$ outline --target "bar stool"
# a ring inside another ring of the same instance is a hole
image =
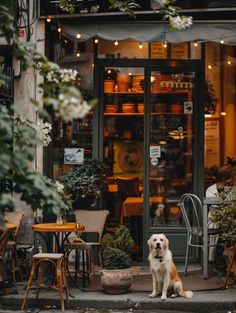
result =
[[[66,276],[65,264],[64,255],[60,253],[39,253],[33,256],[31,272],[30,275],[25,294],[23,302],[21,309],[23,310],[25,307],[29,292],[32,289],[37,289],[37,299],[38,297],[40,289],[53,289],[59,292],[62,312],[65,309],[64,304],[64,290],[66,294],[66,299],[67,305],[69,304],[68,295],[68,288]],[[47,262],[51,263],[56,272],[55,277],[56,281],[55,284],[45,284],[43,281],[44,275],[44,266]],[[38,277],[37,282],[33,283],[34,276],[38,270]]]

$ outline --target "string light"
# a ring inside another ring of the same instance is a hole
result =
[[[212,114],[205,114],[205,118],[209,118],[212,117]]]
[[[141,43],[140,41],[138,46],[140,50],[144,48],[143,47],[142,41]]]
[[[95,38],[94,41],[95,44],[98,44],[99,41],[98,38]]]
[[[229,65],[233,64],[232,63],[231,60],[228,60],[227,63]]]
[[[198,42],[196,41],[194,41],[194,45],[193,43],[194,47],[198,47]]]
[[[210,64],[208,64],[208,69],[211,70],[212,69],[212,65]]]
[[[46,20],[49,24],[51,22],[51,18],[49,17],[48,16]]]
[[[61,33],[62,29],[61,27],[58,27],[57,31],[60,33]]]
[[[80,53],[79,50],[76,54],[76,57],[79,58],[80,57]]]
[[[130,72],[127,74],[130,76],[133,74]]]
[[[116,46],[120,45],[119,44],[119,43],[116,39],[114,42],[115,47]]]
[[[226,112],[222,111],[224,112],[221,112],[222,117],[223,116],[226,116]]]
[[[77,39],[80,39],[81,37],[81,33],[77,33],[76,36]]]
[[[220,40],[221,45],[222,44],[224,44],[224,39],[222,37]]]
[[[166,39],[163,43],[163,47],[166,48],[167,48],[167,43]]]

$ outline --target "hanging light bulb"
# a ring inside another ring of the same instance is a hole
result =
[[[224,39],[222,37],[220,40],[221,45],[222,44],[224,44]]]
[[[116,40],[115,39],[114,45],[117,46],[119,45],[119,42]]]
[[[222,111],[221,114],[222,116],[226,116],[226,112],[224,111]]]
[[[227,63],[229,65],[233,64],[232,63],[231,60],[228,60]]]
[[[167,48],[167,43],[166,39],[163,43],[163,47],[166,48]]]
[[[49,24],[51,22],[51,18],[49,17],[48,16],[46,20]]]
[[[212,69],[212,65],[210,64],[208,64],[208,69],[211,70]]]
[[[142,41],[141,43],[140,41],[138,46],[140,50],[144,48],[143,47]]]
[[[198,47],[198,42],[196,41],[194,41],[193,45],[195,46],[193,47]]]
[[[81,33],[77,33],[76,36],[77,39],[80,39],[81,37]]]
[[[61,33],[62,29],[61,27],[58,27],[57,31],[60,33]]]
[[[78,59],[80,56],[80,51],[77,51],[76,56]]]
[[[99,42],[98,38],[95,38],[94,41],[95,44],[98,44],[98,40]]]

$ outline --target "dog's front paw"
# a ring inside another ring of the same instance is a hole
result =
[[[168,298],[164,295],[162,295],[161,298],[162,301],[164,301]]]
[[[148,295],[150,296],[148,297],[153,298],[157,296],[157,292],[152,292],[152,293]]]

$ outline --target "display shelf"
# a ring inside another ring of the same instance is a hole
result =
[[[124,92],[115,91],[113,92],[104,92],[104,95],[142,95],[145,93],[143,92],[131,92],[133,91],[129,92],[130,91]]]
[[[137,112],[131,113],[125,113],[120,112],[116,113],[104,113],[104,116],[142,116],[145,114],[143,113],[137,113],[139,112],[135,113]]]

